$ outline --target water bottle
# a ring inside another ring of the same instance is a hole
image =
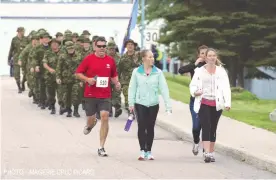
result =
[[[128,132],[134,119],[134,114],[132,113],[131,112],[126,123],[124,130]]]
[[[94,75],[94,79],[97,80],[97,76],[98,78],[97,74],[95,77]],[[88,87],[90,87],[91,86],[88,82]]]

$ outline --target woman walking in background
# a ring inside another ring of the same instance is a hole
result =
[[[133,70],[128,91],[129,110],[132,112],[135,110],[137,118],[138,126],[138,138],[140,146],[141,153],[138,159],[141,160],[145,160],[146,158],[150,160],[155,160],[151,152],[154,136],[154,129],[158,111],[159,111],[159,91],[160,91],[165,103],[166,111],[171,114],[171,104],[169,94],[169,90],[163,72],[154,65],[154,57],[153,53],[149,50],[144,50],[140,53],[144,64]]]
[[[214,150],[216,139],[216,133],[218,122],[224,108],[228,111],[231,106],[231,92],[229,80],[228,76],[225,70],[221,65],[221,63],[218,58],[216,50],[209,48],[206,52],[206,65],[199,68],[195,69],[195,73],[190,84],[190,92],[193,97],[195,97],[194,106],[194,111],[198,114],[200,122],[202,129],[202,138],[204,151],[204,158],[205,162],[215,162],[214,154]]]
[[[197,113],[195,113],[194,108],[194,97],[191,96],[190,98],[190,102],[189,107],[190,105],[190,110],[192,118],[192,128],[193,140],[194,142],[192,151],[194,155],[198,155],[199,149],[200,135],[201,127]],[[204,46],[200,46],[197,51],[198,53],[198,59],[194,62],[196,63],[191,63],[187,65],[180,67],[179,72],[180,74],[189,73],[190,73],[192,79],[193,77],[195,68],[201,67],[206,64],[205,59],[206,59],[205,55],[208,48],[207,46],[203,45]]]

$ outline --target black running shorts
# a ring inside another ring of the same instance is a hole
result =
[[[98,112],[105,111],[109,112],[111,107],[111,99],[109,98],[105,99],[95,98],[85,98],[85,108],[86,116],[92,116],[96,114]]]

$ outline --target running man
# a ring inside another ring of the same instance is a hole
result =
[[[104,37],[98,37],[95,42],[95,53],[91,54],[84,58],[84,59],[79,66],[76,71],[76,77],[85,82],[84,98],[85,96],[85,110],[87,118],[87,124],[84,128],[84,134],[86,135],[90,133],[92,129],[97,123],[96,116],[96,112],[100,112],[101,119],[100,138],[100,147],[98,150],[98,156],[108,156],[104,148],[105,142],[108,134],[109,126],[108,122],[109,118],[109,113],[111,106],[111,82],[114,84],[117,90],[120,90],[121,86],[120,82],[118,80],[118,76],[116,68],[115,60],[111,57],[106,55],[106,41]]]

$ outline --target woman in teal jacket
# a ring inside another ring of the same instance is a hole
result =
[[[138,136],[140,147],[141,153],[138,160],[145,160],[146,158],[150,160],[155,160],[151,153],[152,146],[154,137],[154,129],[158,111],[159,111],[159,90],[165,102],[166,111],[169,113],[172,111],[171,106],[169,94],[169,90],[163,72],[154,65],[154,57],[153,53],[149,50],[143,50],[141,53],[143,64],[137,68],[133,70],[128,91],[128,95],[129,107],[131,113],[135,110],[137,118],[138,126]]]

